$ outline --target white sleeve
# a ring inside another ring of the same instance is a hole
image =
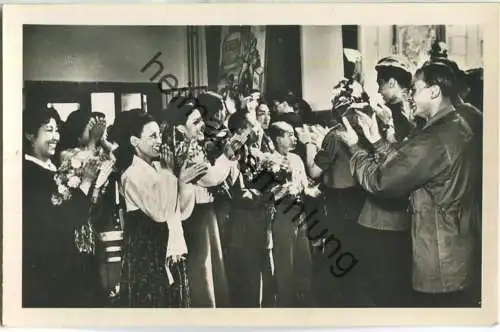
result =
[[[233,161],[228,159],[223,153],[222,155],[218,157],[213,166],[209,167],[207,172],[199,181],[198,179],[197,185],[204,187],[211,187],[216,186],[222,183],[229,175],[232,169],[237,166],[237,161]]]
[[[191,184],[187,184],[179,183],[179,209],[181,220],[185,220],[189,218],[193,211],[195,205],[196,199],[195,190],[195,186]]]

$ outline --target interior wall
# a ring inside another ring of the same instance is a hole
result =
[[[23,70],[24,80],[49,81],[102,82],[148,82],[158,69],[158,65],[152,65],[148,71],[140,72],[144,65],[159,52],[163,53],[157,58],[164,65],[163,74],[174,74],[178,78],[179,86],[186,86],[188,79],[186,26],[25,26],[23,43],[24,49]]]
[[[313,110],[325,110],[331,108],[331,96],[333,87],[343,78],[343,56],[342,26],[301,26],[301,50],[302,72],[302,91],[303,97],[311,106]]]
[[[365,88],[370,95],[375,95],[378,89],[376,81],[376,72],[374,68],[378,60],[393,53],[393,35],[392,26],[366,26],[362,25],[359,30],[360,50],[363,58],[362,62]],[[446,43],[449,49],[448,53],[448,57],[457,62],[460,68],[464,70],[481,67],[483,56],[482,48],[483,38],[481,26],[470,25],[466,26],[448,25],[445,28]]]
[[[446,41],[448,48],[448,56],[457,62],[458,65],[465,70],[481,67],[483,66],[483,38],[482,27],[477,25],[460,26],[458,25],[446,25]]]
[[[359,45],[362,58],[362,66],[364,85],[365,89],[370,96],[376,96],[378,92],[378,85],[376,81],[377,75],[375,67],[380,58],[393,54],[393,45],[392,47],[393,36],[392,25],[382,26],[364,26],[359,26]]]

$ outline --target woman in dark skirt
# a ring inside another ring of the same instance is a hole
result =
[[[158,160],[161,156],[161,139],[160,128],[150,115],[140,110],[134,110],[122,113],[115,123],[119,134],[118,141],[119,146],[116,153],[118,167],[121,172],[121,185],[127,212],[125,217],[122,280],[120,288],[120,297],[124,306],[131,307],[188,307],[190,303],[189,288],[186,270],[186,258],[187,250],[182,227],[182,220],[188,218],[194,206],[194,192],[189,182],[205,173],[205,167],[199,163],[187,168],[183,166],[180,171],[178,180],[171,170]]]
[[[90,185],[97,177],[97,168],[87,168],[81,179],[81,184],[67,191],[71,195],[64,201],[58,201],[54,196],[60,189],[54,179],[57,169],[51,160],[55,153],[59,138],[58,126],[59,117],[55,110],[26,110],[23,115],[24,123],[23,197],[23,307],[96,307],[102,305],[102,294],[97,273],[89,266],[88,255],[79,251],[74,231],[86,223],[89,215],[90,200],[87,196]]]

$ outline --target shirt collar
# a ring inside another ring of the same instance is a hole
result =
[[[53,172],[55,172],[57,171],[57,167],[52,163],[50,159],[49,159],[45,162],[35,157],[28,154],[25,154],[25,160],[27,160],[32,162],[42,167],[43,168]]]

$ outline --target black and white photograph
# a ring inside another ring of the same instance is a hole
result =
[[[484,117],[492,112],[484,98],[487,24],[462,22],[399,23],[320,24],[207,24],[170,24],[167,17],[164,24],[79,24],[22,23],[22,52],[17,62],[22,63],[22,109],[5,110],[22,115],[22,131],[13,133],[22,144],[18,156],[21,208],[17,220],[21,251],[16,254],[21,266],[19,301],[22,309],[126,309],[144,308],[181,309],[341,309],[378,308],[421,309],[484,308],[485,289],[484,210],[485,185],[493,185],[484,174],[483,135]]]

